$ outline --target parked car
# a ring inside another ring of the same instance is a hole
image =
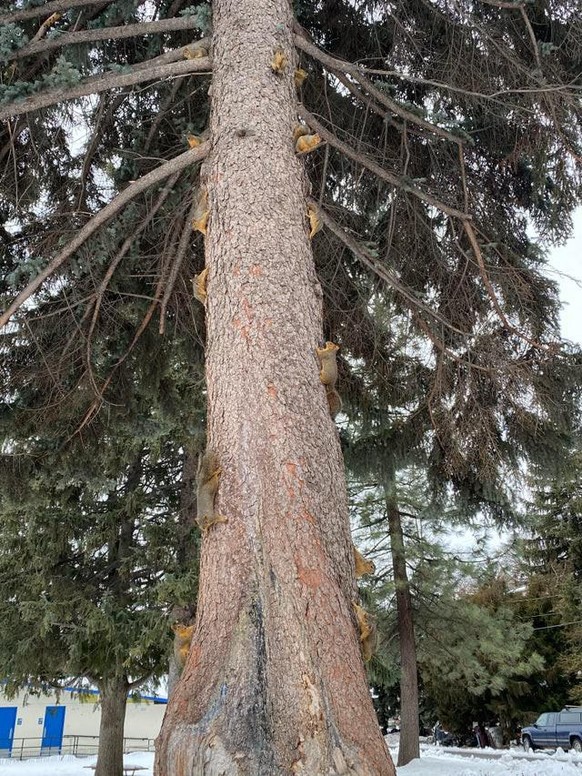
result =
[[[545,748],[555,748],[572,749],[577,752],[582,752],[582,707],[568,707],[559,712],[547,712],[542,714],[532,726],[522,728],[521,739],[523,746],[526,751]]]

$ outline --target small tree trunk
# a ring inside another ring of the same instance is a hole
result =
[[[179,540],[176,559],[178,568],[184,573],[194,569],[198,560],[199,550],[199,543],[194,534],[193,529],[196,517],[196,475],[198,455],[203,451],[189,447],[185,449],[182,471],[182,479],[180,495],[179,528]],[[195,607],[193,603],[186,605],[181,601],[173,608],[170,619],[171,624],[176,623],[190,624],[195,614]],[[168,698],[171,696],[182,672],[182,668],[174,650],[169,658],[168,683]]]
[[[101,714],[99,734],[98,756],[96,765],[95,776],[123,776],[123,745],[125,716],[128,688],[128,684],[125,676],[116,676],[109,679],[104,679],[98,683],[101,699]]]
[[[297,121],[291,5],[287,0],[214,0],[213,9],[212,154],[204,174],[211,209],[205,248],[208,276],[206,373],[207,377],[209,445],[218,457],[221,470],[215,512],[229,520],[210,527],[203,541],[196,626],[186,667],[169,703],[157,745],[155,771],[158,776],[334,776],[393,776],[394,770],[374,712],[362,659],[353,605],[356,590],[343,465],[337,432],[330,416],[315,349],[322,339],[321,291],[315,274],[307,227],[303,160],[295,156],[291,132]],[[289,60],[277,74],[271,63],[279,47]]]
[[[396,596],[398,632],[401,663],[401,676],[400,685],[401,707],[400,742],[397,766],[404,766],[412,760],[420,757],[419,744],[419,715],[417,658],[413,619],[412,601],[406,567],[405,551],[400,513],[397,506],[387,497],[388,518]]]

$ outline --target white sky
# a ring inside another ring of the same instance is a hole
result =
[[[572,239],[564,246],[552,249],[550,253],[550,265],[563,275],[558,278],[560,285],[560,295],[564,304],[561,317],[562,331],[564,337],[572,341],[582,343],[582,208],[577,212],[574,222],[574,233]]]

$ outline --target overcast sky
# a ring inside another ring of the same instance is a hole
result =
[[[550,253],[550,265],[560,273],[569,277],[558,277],[561,290],[560,294],[564,305],[561,318],[563,336],[568,339],[582,344],[582,209],[580,209],[574,221],[575,226],[573,236],[565,246],[552,249]]]

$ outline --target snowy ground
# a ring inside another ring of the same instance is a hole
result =
[[[555,754],[537,753],[527,756],[521,751],[501,752],[493,750],[475,750],[475,755],[471,755],[471,750],[463,750],[466,756],[462,756],[453,750],[431,746],[423,746],[420,760],[416,760],[404,767],[398,769],[398,776],[582,776],[582,755],[565,753],[560,750]],[[0,760],[0,776],[86,776],[93,772],[86,767],[95,763],[96,757],[78,758],[68,755],[61,757],[49,757],[24,761]],[[146,770],[138,772],[137,776],[153,776],[153,753],[140,752],[126,755],[124,759],[126,765],[131,764],[145,766]],[[391,747],[392,757],[396,760],[397,750]],[[481,759],[480,755],[487,755],[494,759]]]

